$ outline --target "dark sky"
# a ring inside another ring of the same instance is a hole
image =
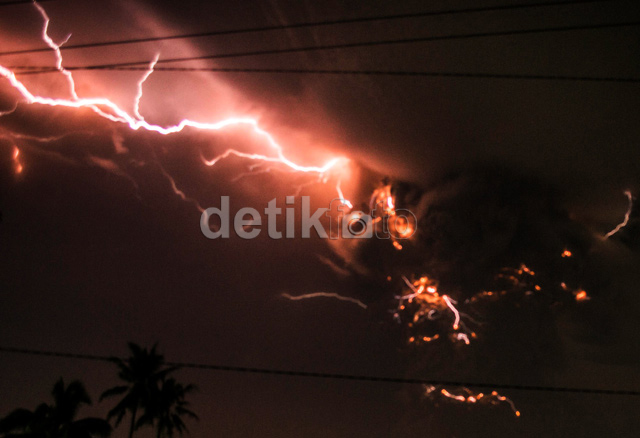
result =
[[[86,111],[20,104],[15,112],[0,118],[0,346],[103,355],[126,355],[126,341],[158,345],[168,360],[173,361],[365,375],[609,389],[640,389],[640,363],[638,335],[640,242],[637,216],[621,234],[605,241],[600,237],[622,220],[627,206],[624,190],[640,193],[638,83],[496,79],[155,72],[145,84],[140,111],[150,122],[169,126],[184,118],[213,122],[236,114],[254,117],[281,143],[287,155],[308,166],[337,155],[349,158],[342,188],[359,208],[382,177],[391,177],[400,203],[420,214],[419,232],[402,253],[379,241],[329,244],[321,239],[243,239],[207,240],[199,230],[200,211],[174,194],[168,177],[204,207],[217,206],[221,195],[231,196],[232,209],[248,206],[261,209],[274,197],[280,202],[314,177],[277,169],[235,180],[252,164],[234,157],[208,168],[199,161],[231,147],[250,152],[263,151],[256,138],[243,132],[186,132],[170,136],[131,130]],[[199,385],[192,404],[202,421],[190,425],[193,437],[634,436],[639,425],[637,397],[503,390],[523,415],[516,419],[507,406],[460,406],[422,398],[420,386],[226,373],[185,369],[178,376]],[[189,66],[267,68],[397,70],[640,78],[640,31],[635,27],[471,39],[192,62]],[[478,6],[479,2],[322,2],[273,0],[268,2],[107,2],[56,0],[43,4],[51,18],[50,35],[58,42],[71,33],[70,44],[194,32]],[[136,61],[243,51],[437,35],[634,21],[640,17],[631,0],[410,19],[66,51],[65,65]],[[407,346],[407,328],[394,323],[390,315],[399,274],[436,275],[459,301],[489,287],[500,266],[517,267],[522,261],[534,267],[548,285],[567,281],[590,292],[586,304],[553,298],[510,299],[480,308],[483,321],[480,339],[468,347],[446,341],[421,348]],[[118,381],[110,364],[0,353],[0,415],[43,401],[57,377],[83,379],[94,398]],[[41,17],[31,5],[0,7],[0,51],[40,47]],[[80,96],[107,96],[130,112],[141,72],[79,71],[76,76]],[[25,83],[44,96],[67,97],[61,75],[24,76]],[[288,301],[280,297],[319,291],[340,293],[370,303],[368,310],[337,300]],[[301,193],[312,196],[314,207],[326,206],[335,195],[332,181],[305,186]],[[49,53],[0,57],[0,66],[53,65]],[[11,110],[20,97],[4,80],[0,81],[0,111]],[[15,174],[13,146],[19,147],[23,173]],[[321,261],[327,259],[351,272],[343,277]],[[110,405],[103,403],[83,412],[103,415]],[[571,262],[558,259],[564,247],[576,253]]]

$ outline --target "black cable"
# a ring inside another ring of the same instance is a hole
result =
[[[468,78],[491,79],[532,80],[597,82],[640,83],[640,78],[628,77],[620,77],[565,75],[504,74],[488,73],[442,72],[412,71],[377,70],[344,70],[310,69],[274,69],[252,68],[230,68],[166,67],[156,67],[153,72],[195,72],[242,73],[285,74],[343,75],[360,76],[422,77],[445,78]],[[125,71],[148,71],[147,67],[105,67],[98,70]],[[59,72],[54,68],[20,72],[15,75],[30,75],[52,73]],[[71,67],[66,70],[78,71],[87,69],[80,67]],[[29,68],[25,67],[15,66],[12,68]],[[88,70],[96,70],[94,67]]]
[[[5,6],[20,5],[35,2],[32,0],[14,0],[10,1],[0,2],[0,7]],[[39,3],[50,1],[54,1],[52,0],[38,0]]]
[[[198,369],[268,375],[276,375],[285,376],[358,381],[411,384],[454,386],[497,389],[507,389],[527,391],[539,391],[607,395],[640,396],[640,391],[565,387],[556,387],[525,385],[483,383],[473,382],[438,380],[384,377],[298,371],[245,367],[177,362],[165,362],[170,366],[177,366],[183,368]],[[40,350],[0,347],[0,352],[42,356],[89,360],[107,362],[111,362],[113,357],[94,355],[66,353]]]
[[[262,26],[246,28],[190,33],[166,36],[141,38],[67,45],[62,46],[60,50],[80,49],[160,41],[182,39],[250,33],[302,28],[361,23],[436,16],[510,10],[529,8],[610,2],[614,0],[575,0],[571,1],[552,1],[513,5],[503,5],[446,10],[441,10],[411,13],[340,19],[314,22],[306,22],[283,25]],[[51,49],[47,47],[0,52],[0,56],[45,52]]]
[[[272,49],[211,55],[189,57],[161,59],[156,62],[159,64],[164,63],[183,62],[201,60],[221,59],[265,55],[282,54],[326,50],[344,49],[351,48],[414,43],[477,38],[520,35],[551,32],[564,32],[568,31],[602,29],[620,27],[639,26],[640,21],[632,21],[632,22],[599,24],[593,25],[566,26],[546,28],[527,29],[504,31],[475,33],[420,37],[386,40],[371,41],[299,47],[282,49]],[[87,70],[120,67],[126,67],[149,64],[149,60],[144,61],[128,62],[82,66],[65,67],[70,70],[77,69]]]

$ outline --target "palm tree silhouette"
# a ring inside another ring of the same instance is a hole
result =
[[[189,409],[189,402],[185,400],[187,395],[195,390],[195,386],[191,384],[183,385],[177,382],[173,377],[162,381],[161,385],[153,398],[148,410],[147,414],[141,417],[140,422],[146,424],[151,424],[155,423],[157,438],[172,438],[176,431],[180,436],[188,431],[182,417],[188,417],[198,420],[198,416],[194,412]]]
[[[51,405],[42,402],[34,411],[23,409],[16,409],[0,421],[0,434],[5,438],[79,438],[106,437],[110,435],[112,429],[108,422],[102,419],[92,417],[75,420],[79,409],[83,404],[90,405],[91,401],[83,384],[79,381],[73,381],[66,387],[62,378],[54,386],[52,393],[54,401]]]
[[[156,344],[150,349],[140,347],[134,343],[129,343],[130,355],[128,359],[112,358],[111,360],[117,365],[119,378],[127,384],[118,386],[105,391],[101,396],[101,400],[114,396],[125,395],[116,406],[109,411],[107,418],[109,420],[115,418],[115,425],[118,426],[127,413],[131,415],[129,431],[129,438],[133,436],[134,431],[141,426],[142,422],[136,422],[138,411],[142,409],[142,415],[146,414],[153,394],[161,380],[176,368],[165,368],[164,357],[156,352]]]
[[[125,395],[108,414],[108,420],[115,419],[116,426],[120,423],[126,414],[130,414],[129,438],[132,438],[134,431],[143,426],[156,424],[158,431],[158,436],[172,436],[174,430],[182,434],[186,429],[181,416],[190,416],[196,418],[195,414],[187,408],[188,404],[185,400],[185,396],[194,389],[193,385],[184,386],[176,382],[173,378],[167,380],[167,376],[179,367],[167,367],[162,356],[156,352],[156,344],[150,349],[143,348],[133,343],[128,343],[131,354],[128,359],[113,358],[112,361],[118,366],[118,375],[126,384],[109,389],[102,394],[101,399],[119,395]]]

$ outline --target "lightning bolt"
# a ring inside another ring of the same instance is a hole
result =
[[[145,74],[141,78],[137,85],[137,93],[135,97],[134,104],[134,113],[138,119],[143,120],[145,119],[140,113],[140,102],[143,96],[143,85],[153,72],[156,64],[159,58],[160,54],[157,54],[152,62],[150,63],[149,68]]]
[[[0,111],[0,117],[12,114],[13,113],[17,110],[18,106],[18,103],[15,103],[13,108],[8,110],[2,111]]]
[[[249,117],[232,117],[215,122],[206,122],[184,119],[175,125],[163,126],[148,123],[140,113],[140,103],[143,96],[143,85],[152,73],[158,56],[150,63],[149,68],[138,83],[137,92],[134,98],[133,115],[129,113],[107,98],[99,97],[80,97],[76,91],[76,86],[72,73],[64,68],[62,55],[60,48],[69,38],[59,44],[55,43],[48,34],[50,19],[45,10],[38,3],[33,2],[43,19],[42,39],[54,52],[56,59],[55,65],[57,70],[66,77],[71,98],[60,99],[37,95],[31,92],[25,84],[16,77],[15,73],[0,64],[0,76],[7,80],[27,104],[79,109],[88,108],[101,117],[115,123],[125,125],[132,131],[143,130],[163,135],[176,134],[188,128],[204,131],[220,131],[231,127],[242,126],[262,138],[270,154],[246,153],[232,149],[227,150],[213,159],[202,159],[204,164],[211,167],[219,161],[232,155],[252,160],[282,165],[298,172],[324,174],[340,163],[349,162],[346,157],[335,157],[320,165],[314,166],[306,166],[296,163],[285,156],[283,148],[270,133],[260,127],[256,119]],[[198,203],[186,196],[176,185],[174,180],[167,173],[163,172],[170,181],[175,193],[183,199]],[[339,196],[345,204],[350,205],[349,201],[345,199],[338,185]]]
[[[50,19],[44,8],[42,7],[34,0],[33,4],[37,9],[43,18],[44,22],[43,28],[41,36],[43,41],[52,49],[55,54],[56,60],[56,69],[62,73],[66,78],[69,84],[70,90],[73,98],[77,100],[78,96],[75,89],[75,84],[72,73],[63,68],[63,59],[60,48],[64,44],[70,39],[71,35],[70,33],[65,40],[59,44],[55,43],[48,34],[48,30],[50,23]]]
[[[343,296],[336,293],[320,292],[316,292],[307,294],[295,296],[285,293],[281,294],[285,298],[294,301],[317,298],[319,297],[332,298],[342,301],[351,302],[366,310],[369,307],[361,301],[354,298],[350,297]]]
[[[608,239],[617,233],[622,229],[628,224],[633,207],[633,194],[628,190],[623,193],[628,199],[628,208],[625,214],[623,221],[619,224],[612,230],[606,234],[605,233],[604,239]]]
[[[336,187],[340,201],[344,204],[349,208],[353,208],[353,206],[350,201],[345,198],[340,186],[341,186],[341,180],[338,180]]]
[[[460,315],[457,309],[454,305],[455,302],[449,297],[445,294],[442,298],[453,313],[455,318],[454,322],[453,327],[454,330],[458,330],[458,329],[460,325]],[[467,345],[468,343],[468,338],[467,340]]]

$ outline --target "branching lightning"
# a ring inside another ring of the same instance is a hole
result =
[[[343,157],[332,158],[323,164],[314,166],[307,166],[299,164],[286,157],[282,147],[269,132],[260,127],[256,119],[249,117],[232,117],[215,122],[203,122],[186,119],[181,120],[178,124],[170,126],[160,126],[147,122],[140,113],[140,103],[143,97],[143,85],[152,73],[159,56],[156,56],[137,85],[137,92],[134,98],[132,115],[107,98],[99,97],[84,98],[78,95],[72,73],[64,68],[60,47],[69,37],[62,43],[56,44],[48,34],[50,20],[44,8],[33,2],[43,19],[42,39],[54,52],[56,59],[55,68],[66,77],[69,89],[70,99],[60,99],[37,95],[31,92],[25,84],[17,78],[13,71],[0,65],[0,76],[7,80],[14,89],[19,92],[24,102],[29,104],[80,109],[89,109],[101,117],[115,123],[123,124],[133,131],[142,130],[153,132],[162,135],[169,135],[181,132],[187,128],[205,131],[218,131],[237,126],[245,127],[263,140],[266,147],[272,152],[268,154],[245,153],[234,149],[227,150],[213,159],[203,159],[204,164],[212,166],[219,161],[232,155],[253,160],[286,166],[294,171],[320,174],[324,174],[339,163],[349,161]],[[187,196],[177,188],[174,180],[165,171],[164,173],[169,179],[177,195],[184,199],[189,200]],[[344,200],[345,204],[350,205],[338,188],[340,198]]]

